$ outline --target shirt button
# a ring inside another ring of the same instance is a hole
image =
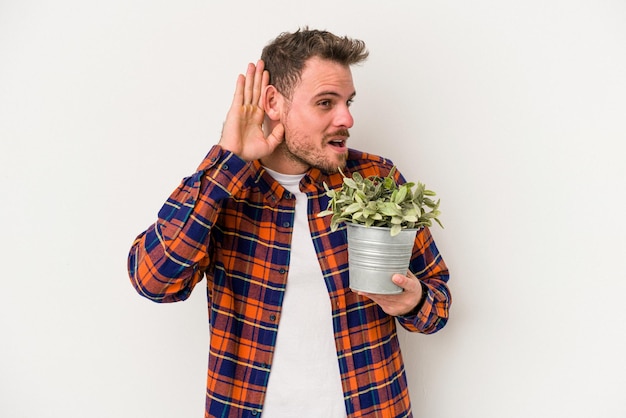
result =
[[[286,273],[286,270],[283,268],[282,267],[279,271],[280,274],[282,274]]]
[[[229,171],[229,168],[228,164],[223,164],[222,167],[222,169],[227,171],[228,169]]]
[[[254,416],[255,416],[259,413],[255,410],[250,413]]]
[[[290,227],[290,222],[284,222],[283,225],[283,227],[287,228]]]
[[[270,314],[270,319],[271,321],[275,321],[276,319],[276,315],[272,314],[271,316]]]

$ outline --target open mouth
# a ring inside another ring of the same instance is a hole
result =
[[[346,140],[342,139],[335,139],[337,140],[332,140],[328,142],[329,145],[336,148],[345,148],[346,142]]]

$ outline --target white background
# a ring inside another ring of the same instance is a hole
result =
[[[1,189],[0,416],[8,418],[55,417],[201,417],[203,413],[208,331],[203,284],[186,303],[158,305],[138,297],[126,277],[126,254],[134,237],[156,219],[158,208],[183,177],[192,173],[211,145],[217,142],[237,76],[273,36],[305,24],[366,40],[372,55],[366,64],[353,70],[357,89],[351,146],[390,157],[409,179],[421,180],[441,196],[445,229],[432,230],[450,268],[454,302],[448,327],[432,336],[401,333],[415,416],[429,418],[626,417],[626,311],[623,300],[626,289],[625,155],[622,144],[626,139],[626,3],[620,0],[335,1],[244,1],[60,0],[54,1],[0,0],[0,181]]]

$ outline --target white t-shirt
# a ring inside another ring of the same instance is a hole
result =
[[[346,418],[346,412],[334,337],[330,299],[313,244],[307,218],[307,196],[299,190],[299,183],[304,175],[284,175],[266,168],[269,174],[296,197],[296,206],[288,278],[278,330],[277,338],[262,415],[267,418],[320,418]]]

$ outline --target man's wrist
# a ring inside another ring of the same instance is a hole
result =
[[[428,289],[426,285],[420,280],[418,279],[419,282],[421,287],[422,291],[421,297],[416,306],[410,311],[402,316],[406,317],[413,316],[417,315],[425,303],[427,298],[428,293]]]

